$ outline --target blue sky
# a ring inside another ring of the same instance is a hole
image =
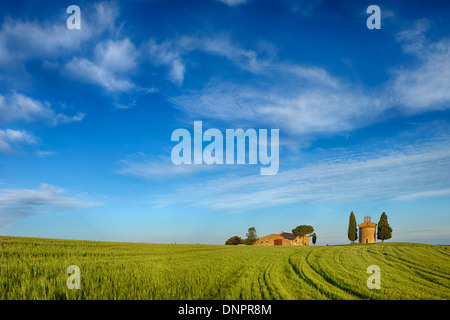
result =
[[[259,236],[291,230],[301,223],[314,226],[320,244],[347,244],[348,217],[353,210],[359,224],[367,214],[376,222],[384,210],[394,233],[391,241],[408,241],[450,245],[450,25],[448,21],[450,3],[443,1],[344,1],[259,0],[137,1],[116,2],[6,1],[1,3],[0,40],[0,234],[91,240],[222,244],[233,235],[244,237],[249,227],[255,227]],[[276,175],[260,176],[260,165],[173,165],[171,133],[179,127],[193,132],[193,121],[202,121],[204,129],[279,129],[279,171]],[[381,30],[366,28],[367,6],[374,4],[381,8]],[[68,30],[66,8],[73,3],[81,9],[81,29]]]

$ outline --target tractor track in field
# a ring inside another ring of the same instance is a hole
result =
[[[442,248],[441,248],[438,250],[437,251],[441,254],[445,256],[450,259],[450,246],[446,246]]]
[[[313,250],[306,255],[304,262],[299,268],[294,261],[290,257],[288,261],[291,267],[296,274],[309,285],[314,288],[322,294],[325,297],[329,299],[336,299],[367,298],[358,292],[342,286],[324,272],[318,268],[310,261]],[[331,286],[335,290],[339,292],[337,293],[332,292],[326,289],[323,284]],[[308,268],[316,277],[312,276],[308,274]]]
[[[271,260],[273,261],[268,262],[264,269],[260,272],[259,279],[261,295],[262,295],[264,299],[281,299],[283,298],[273,280],[274,274],[273,269],[276,262],[276,260]],[[266,289],[267,293],[270,296],[266,297],[265,298],[266,293],[264,289]]]
[[[394,267],[401,266],[403,268],[407,268],[411,270],[415,274],[421,278],[433,283],[433,284],[442,286],[446,288],[450,288],[450,282],[448,285],[442,284],[444,283],[436,282],[431,276],[442,279],[447,282],[450,281],[450,276],[429,268],[424,267],[424,266],[419,264],[400,257],[395,255],[391,253],[383,253],[383,259],[392,263]]]
[[[406,267],[416,272],[423,273],[427,275],[432,275],[441,278],[445,280],[450,280],[450,275],[443,273],[445,271],[441,271],[425,267],[422,265],[412,261],[403,258],[400,256],[404,253],[398,251],[394,251],[394,253],[388,252],[382,252],[384,253],[369,251],[370,254],[377,256],[381,256],[383,259],[392,263],[395,265],[401,265],[402,267]]]
[[[343,295],[344,296],[349,295],[354,297],[355,298],[367,298],[367,297],[361,294],[361,293],[347,287],[343,286],[331,277],[325,272],[321,269],[310,262],[310,257],[313,252],[313,251],[308,254],[308,255],[305,260],[313,271],[328,283],[338,290],[342,291]],[[338,297],[337,299],[343,299],[342,297]],[[334,256],[338,255],[340,254],[336,254]]]
[[[448,300],[450,296],[450,247],[421,244],[397,243],[366,245],[303,247],[294,248],[228,247],[188,245],[179,245],[95,243],[66,240],[57,243],[44,239],[16,238],[14,245],[8,244],[8,257],[0,249],[0,256],[7,259],[0,259],[0,299],[197,299],[265,300],[280,299],[335,299],[340,300],[375,299]],[[79,264],[83,271],[82,292],[60,290],[67,264]],[[379,265],[382,271],[382,290],[370,290],[366,288],[366,269],[367,265]],[[54,270],[61,270],[62,276],[54,277]],[[55,257],[60,255],[63,259],[49,259],[49,255]],[[24,270],[30,277],[22,276]]]
[[[293,262],[291,258],[289,258],[288,262],[290,265],[295,274],[303,281],[311,287],[317,290],[322,296],[327,297],[327,294],[314,282],[306,275],[302,265],[300,269],[294,262]]]
[[[446,271],[441,268],[437,268],[433,267],[431,270],[434,272],[428,272],[438,276],[443,277],[447,280],[450,280],[450,257],[448,257],[445,253],[441,255],[439,255],[435,252],[425,252],[426,254],[439,260],[448,260],[442,264],[447,266]],[[427,268],[422,265],[414,262],[413,261],[402,258],[406,253],[398,248],[395,248],[397,253],[398,253],[398,259],[399,259],[407,263],[412,264],[417,266],[422,270]],[[417,250],[422,254],[424,254],[423,249],[421,248]]]
[[[263,269],[260,272],[258,277],[258,281],[260,290],[260,293],[262,297],[262,299],[272,299],[272,297],[270,295],[270,289],[267,282],[266,277],[265,275],[268,267],[266,264]]]

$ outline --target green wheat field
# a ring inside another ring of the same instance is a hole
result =
[[[125,243],[69,240],[62,240],[0,236],[0,299],[165,299],[228,299],[232,300],[281,299],[450,299],[450,247],[444,246],[408,243],[397,243],[327,246],[279,246],[275,247]],[[69,265],[79,265],[81,289],[69,289],[66,283],[69,276],[66,272]],[[377,265],[380,269],[381,289],[368,289],[366,282],[371,275],[366,272],[369,265]]]

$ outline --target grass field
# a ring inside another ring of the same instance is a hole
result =
[[[197,245],[121,243],[10,237],[0,236],[0,299],[450,299],[450,247],[407,243],[391,243],[366,245],[261,247]],[[69,276],[66,272],[68,265],[78,265],[81,271],[81,289],[68,289],[66,283]],[[366,272],[369,265],[378,265],[381,271],[381,288],[369,290],[365,284],[370,275]]]

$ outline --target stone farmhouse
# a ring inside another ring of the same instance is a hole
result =
[[[309,236],[305,236],[301,237],[296,236],[292,233],[282,232],[278,234],[270,234],[260,238],[257,241],[254,245],[264,246],[289,245],[309,245]]]

